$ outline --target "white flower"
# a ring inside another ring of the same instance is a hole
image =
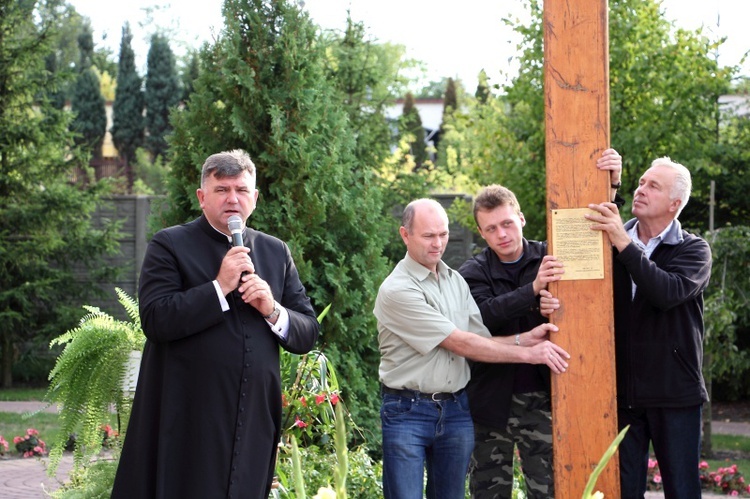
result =
[[[312,498],[315,499],[336,499],[336,494],[334,490],[330,488],[326,487],[323,487],[319,488],[318,493]]]

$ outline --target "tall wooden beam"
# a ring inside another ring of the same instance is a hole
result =
[[[556,255],[553,215],[609,200],[610,195],[609,174],[595,169],[596,160],[609,145],[609,69],[607,0],[544,0],[544,73],[546,128],[546,154],[548,205],[548,237],[551,253]],[[604,235],[600,253],[601,274],[554,282],[550,290],[561,299],[561,308],[552,319],[562,330],[553,337],[572,355],[568,373],[553,377],[552,392],[553,441],[556,499],[580,498],[591,473],[607,448],[617,435],[613,309],[611,271],[611,246]],[[606,497],[620,497],[619,467],[615,456],[600,477],[595,490],[603,491]]]

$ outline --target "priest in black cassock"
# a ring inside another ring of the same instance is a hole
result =
[[[267,499],[270,490],[281,429],[281,395],[279,346],[293,353],[308,353],[318,338],[318,322],[285,242],[245,226],[256,205],[255,166],[246,152],[237,150],[212,155],[203,164],[201,184],[196,193],[204,215],[193,221],[159,231],[149,243],[142,267],[138,294],[142,327],[147,337],[134,402],[113,489],[112,498],[142,499],[157,498],[234,498]],[[233,245],[227,219],[240,216],[243,245]]]

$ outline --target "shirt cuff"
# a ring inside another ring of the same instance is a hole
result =
[[[222,312],[228,311],[230,307],[225,297],[217,280],[214,280],[213,283],[221,306]]]
[[[278,302],[275,302],[275,306],[279,308],[280,312],[275,325],[269,321],[265,320],[275,334],[282,339],[286,339],[288,334],[290,323],[289,314],[286,308],[282,307]]]

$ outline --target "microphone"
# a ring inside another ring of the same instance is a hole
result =
[[[243,227],[243,222],[240,216],[236,215],[233,215],[228,218],[228,228],[231,233],[232,241],[232,246],[244,246],[242,235]]]

